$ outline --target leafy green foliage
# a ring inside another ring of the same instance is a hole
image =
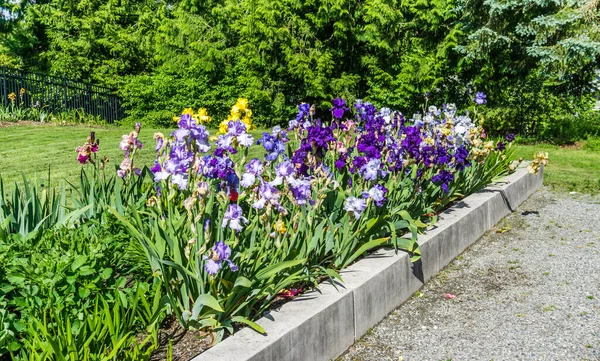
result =
[[[238,97],[248,97],[257,116],[258,125],[282,124],[294,116],[296,105],[302,100],[327,109],[331,98],[342,96],[351,102],[360,96],[373,103],[399,109],[417,109],[426,94],[437,103],[450,100],[465,108],[477,90],[488,93],[490,116],[487,124],[494,131],[510,130],[528,136],[560,138],[567,134],[578,134],[574,138],[598,132],[598,122],[586,120],[586,127],[577,127],[579,117],[590,109],[588,95],[593,94],[600,58],[600,31],[598,2],[594,0],[559,1],[439,0],[370,0],[359,2],[345,0],[311,1],[223,0],[204,2],[189,0],[166,2],[143,0],[116,1],[50,0],[42,2],[8,2],[0,5],[8,15],[0,25],[0,64],[90,80],[117,88],[128,108],[127,124],[142,120],[147,124],[166,126],[185,107],[206,107],[215,120],[225,118],[229,105]],[[543,125],[538,117],[556,115]],[[535,105],[541,99],[548,99],[544,105]]]

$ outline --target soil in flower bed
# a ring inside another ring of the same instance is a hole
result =
[[[169,346],[169,340],[171,340],[172,346],[172,361],[188,361],[211,347],[212,337],[207,332],[189,330],[187,331],[181,327],[176,318],[170,317],[164,321],[159,333],[159,340],[160,348],[151,356],[151,361],[155,361],[166,360]]]
[[[157,361],[166,360],[169,344],[169,340],[171,340],[173,361],[188,361],[201,354],[213,346],[213,338],[208,332],[190,330],[186,331],[178,322],[176,318],[172,317],[168,317],[163,323],[159,331],[159,349],[152,354],[151,361]],[[272,303],[269,310],[277,311],[286,303],[291,301],[296,297],[286,297],[278,296]],[[241,324],[234,328],[236,333],[245,326]],[[299,295],[313,289],[311,288],[304,288]],[[323,279],[319,279],[319,284],[328,278],[323,277]],[[223,341],[232,335],[226,334]]]

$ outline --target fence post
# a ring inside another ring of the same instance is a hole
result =
[[[3,83],[3,105],[6,106],[8,105],[8,96],[6,78],[6,69],[3,65],[2,67]]]
[[[66,77],[67,76],[63,75],[63,85],[64,103],[64,110],[67,110],[67,82]]]

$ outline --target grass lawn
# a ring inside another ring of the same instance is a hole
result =
[[[100,140],[98,155],[98,159],[106,155],[110,158],[106,169],[114,169],[123,159],[123,153],[119,148],[119,143],[123,134],[128,134],[132,129],[121,127],[79,126],[60,126],[49,124],[28,124],[24,125],[11,125],[7,127],[0,127],[0,175],[4,180],[5,186],[21,179],[21,173],[25,174],[28,179],[33,179],[35,175],[40,179],[46,179],[49,167],[51,172],[51,180],[56,184],[62,180],[66,179],[72,182],[77,180],[82,166],[77,161],[76,147],[84,144],[91,131],[96,132],[96,138]],[[155,157],[153,136],[156,131],[160,131],[167,136],[174,129],[156,129],[142,128],[140,138],[145,147],[136,156],[136,164],[152,166]],[[254,147],[252,156],[258,156],[262,155],[260,148]],[[253,131],[256,140],[260,137],[262,130]]]
[[[544,151],[549,153],[549,165],[545,168],[544,175],[544,183],[557,191],[575,191],[583,193],[600,194],[600,151],[595,151],[583,149],[567,148],[553,145],[543,144],[538,144],[534,145],[517,145],[517,156],[526,159],[532,159],[534,152]]]
[[[123,157],[118,145],[123,134],[129,133],[130,129],[118,127],[80,126],[60,126],[48,124],[28,124],[4,127],[0,128],[0,173],[6,184],[21,180],[21,172],[31,179],[35,176],[44,180],[50,167],[52,180],[55,184],[64,179],[76,181],[82,166],[78,163],[75,148],[84,143],[90,131],[95,131],[100,143],[99,156],[109,156],[109,170],[119,165]],[[576,191],[584,193],[600,193],[600,151],[568,148],[545,144],[536,145],[517,145],[517,156],[532,160],[533,152],[544,151],[549,153],[550,163],[545,172],[545,183],[558,191]],[[142,128],[140,137],[145,147],[139,154],[138,164],[151,166],[154,159],[154,132],[161,131],[166,135],[174,129],[154,129]],[[252,147],[250,157],[259,157],[263,154],[260,147]],[[262,130],[253,131],[256,140],[260,137]]]

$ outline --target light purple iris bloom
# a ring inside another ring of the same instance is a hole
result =
[[[188,137],[190,134],[190,130],[186,129],[178,129],[171,133],[171,135],[175,137],[176,141],[181,143],[185,142],[187,136]]]
[[[247,188],[255,184],[256,178],[257,177],[253,174],[249,173],[244,173],[240,182],[240,185],[245,188]]]
[[[305,179],[293,179],[293,177],[289,183],[290,189],[295,200],[297,205],[303,205],[307,203],[310,199],[311,195],[311,185],[309,180]]]
[[[378,207],[382,207],[386,200],[385,196],[387,192],[387,189],[383,186],[378,184],[373,187],[366,192],[367,197],[373,199],[373,200]]]
[[[254,158],[248,162],[245,167],[247,173],[249,173],[255,175],[260,175],[263,173],[264,169],[263,163],[257,158]]]
[[[239,120],[235,120],[237,121],[230,121],[228,124],[228,135],[229,135],[233,137],[237,137],[245,133],[246,133],[246,127],[244,123]]]
[[[291,182],[295,173],[295,168],[293,163],[287,160],[280,163],[275,166],[276,178],[270,183],[275,186],[281,185],[285,178],[288,182]]]
[[[240,135],[236,138],[239,144],[245,147],[249,147],[254,144],[254,139],[252,135],[245,133]]]
[[[154,173],[154,180],[155,182],[159,182],[163,180],[166,180],[170,175],[170,173],[165,171],[158,171]]]
[[[357,220],[360,218],[361,214],[366,208],[366,203],[364,199],[360,199],[355,197],[350,197],[345,200],[344,206],[344,210],[350,212],[354,215]]]
[[[241,231],[244,223],[248,223],[248,221],[244,216],[243,218],[243,213],[242,209],[239,205],[235,204],[229,204],[223,218],[222,227],[226,227],[228,225],[233,230],[237,231]]]
[[[178,123],[178,127],[181,129],[186,129],[188,130],[194,127],[196,124],[190,114],[183,114],[180,116],[180,120]]]
[[[279,210],[283,209],[279,202],[280,196],[281,196],[280,191],[271,184],[262,180],[258,191],[260,199],[251,206],[256,209],[262,209],[268,203],[275,207]]]
[[[206,271],[209,275],[215,275],[223,266],[224,262],[226,262],[231,270],[231,271],[235,272],[240,268],[236,265],[229,259],[231,255],[231,248],[223,242],[219,241],[211,249],[209,255],[211,257],[203,256],[206,261],[205,267]]]
[[[387,173],[380,168],[382,168],[381,159],[371,159],[368,163],[364,165],[360,168],[360,172],[365,180],[376,180],[380,176],[384,177]]]
[[[187,174],[176,174],[172,176],[171,181],[172,183],[177,185],[180,190],[183,190],[187,188],[188,181],[187,177],[188,178]]]
[[[474,100],[476,104],[481,105],[487,103],[486,96],[483,92],[477,92],[475,96]]]

